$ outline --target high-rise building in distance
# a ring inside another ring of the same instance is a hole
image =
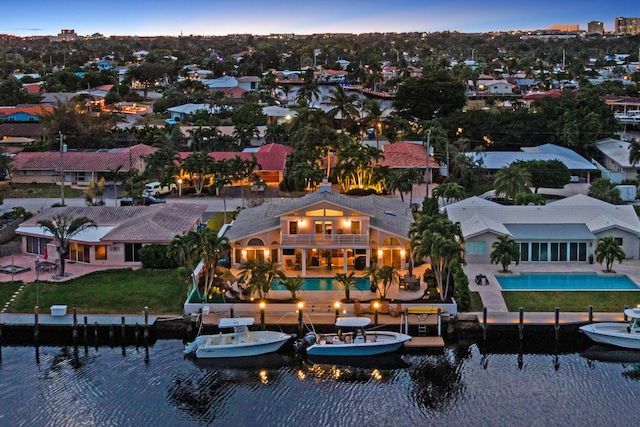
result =
[[[604,34],[605,31],[604,27],[604,23],[601,21],[590,21],[587,26],[587,33],[592,34]]]
[[[640,34],[640,18],[617,17],[614,22],[615,32],[619,34],[632,35]]]

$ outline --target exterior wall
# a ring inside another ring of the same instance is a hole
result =
[[[11,181],[15,183],[29,184],[30,183],[37,183],[50,184],[59,183],[60,179],[60,175],[54,171],[43,171],[17,170],[13,170],[12,173]]]
[[[12,114],[8,114],[3,117],[3,122],[38,122],[40,118],[36,115],[30,114],[23,112],[17,112]]]
[[[266,232],[257,234],[240,240],[231,242],[232,252],[231,256],[232,262],[232,266],[236,268],[240,267],[241,263],[247,261],[246,249],[268,251],[264,259],[271,259],[271,249],[279,248],[279,244],[271,244],[274,242],[280,242],[280,230],[272,230]],[[247,246],[250,240],[257,238],[263,240],[264,246]],[[241,260],[238,260],[235,254],[235,249],[239,249],[242,251]]]
[[[466,243],[473,242],[484,242],[485,246],[485,254],[470,254],[467,252],[465,252],[464,256],[467,263],[478,264],[490,264],[490,254],[492,250],[492,244],[497,240],[497,236],[492,233],[485,233],[480,235],[472,237],[473,238],[466,239]]]
[[[622,238],[622,248],[626,255],[626,259],[640,259],[640,241],[637,235],[618,229],[610,229],[612,230],[607,230],[600,233],[596,234],[597,238],[607,237]],[[594,253],[597,241],[591,249],[590,247],[590,253]]]

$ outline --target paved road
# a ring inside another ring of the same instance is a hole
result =
[[[34,212],[40,212],[51,207],[51,205],[60,202],[60,198],[23,198],[19,199],[11,198],[4,199],[3,208],[10,209],[17,206],[23,206],[26,210]],[[209,197],[195,198],[191,197],[185,198],[172,197],[166,199],[168,204],[175,203],[186,203],[203,204],[207,205],[207,212],[222,212],[224,204],[222,199]],[[243,205],[243,198],[226,198],[227,211],[233,211],[238,207]],[[64,203],[68,206],[79,207],[86,206],[84,197],[78,197],[76,198],[66,198]],[[112,198],[105,198],[106,206],[118,206],[120,201]]]

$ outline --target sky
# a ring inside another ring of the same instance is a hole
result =
[[[99,33],[105,35],[171,36],[188,35],[222,35],[238,33],[264,34],[279,33],[311,34],[316,33],[423,32],[451,31],[476,32],[543,29],[555,24],[577,24],[585,31],[589,21],[603,21],[606,31],[613,31],[615,17],[640,17],[640,1],[606,3],[594,0],[540,0],[525,2],[498,0],[487,2],[473,0],[405,0],[401,1],[377,0],[268,1],[264,0],[204,0],[188,3],[172,0],[115,0],[100,2],[89,0],[31,0],[27,2],[7,1],[0,10],[0,33],[22,36],[37,35],[56,35],[63,29],[73,29],[81,36]]]

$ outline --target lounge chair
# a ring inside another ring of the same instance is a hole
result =
[[[400,317],[403,311],[402,305],[399,303],[398,303],[395,308],[394,310],[390,310],[389,314],[393,317]]]

